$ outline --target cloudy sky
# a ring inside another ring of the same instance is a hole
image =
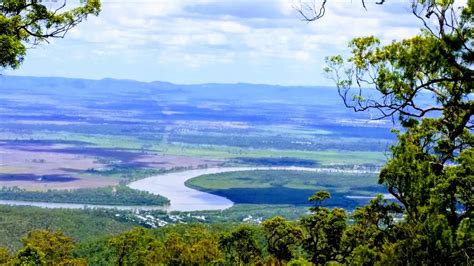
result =
[[[30,50],[22,67],[18,70],[7,72],[14,75],[55,76],[98,79],[107,78],[132,79],[146,81],[166,81],[183,84],[196,83],[230,83],[243,82],[288,85],[331,85],[330,81],[325,78],[322,72],[325,56],[348,53],[347,42],[355,36],[376,35],[385,42],[411,36],[419,32],[420,24],[410,13],[409,1],[397,0],[389,1],[383,6],[368,3],[365,11],[358,0],[329,0],[325,17],[314,23],[304,23],[294,7],[300,0],[103,0],[102,13],[97,17],[91,17],[68,34],[66,38]]]

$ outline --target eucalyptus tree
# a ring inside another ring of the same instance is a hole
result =
[[[279,216],[276,216],[263,222],[262,224],[267,242],[267,248],[270,254],[271,254],[277,259],[281,262],[289,262],[294,256],[294,250],[301,242],[303,238],[303,230],[296,225],[286,221],[285,219]]]
[[[18,68],[24,59],[28,48],[43,42],[48,42],[52,39],[57,38],[63,38],[68,31],[83,21],[90,15],[98,15],[100,11],[101,5],[100,0],[77,0],[76,4],[60,0],[56,2],[47,2],[39,0],[0,0],[0,68]]]
[[[230,232],[224,233],[219,237],[219,244],[220,248],[225,255],[227,262],[231,265],[242,265],[255,264],[261,260],[262,255],[262,251],[257,242],[256,238],[256,234],[253,228],[249,226],[245,225],[241,225],[234,230]]]
[[[463,2],[451,0],[412,0],[412,14],[422,22],[423,27],[417,36],[384,44],[374,36],[355,38],[348,44],[352,51],[350,57],[334,56],[327,58],[326,72],[334,81],[345,106],[357,112],[366,111],[378,114],[376,119],[391,119],[402,127],[396,133],[399,141],[391,147],[391,157],[380,173],[379,180],[404,208],[405,220],[396,227],[398,243],[386,244],[384,251],[392,261],[405,256],[407,263],[469,263],[474,255],[474,227],[473,223],[474,183],[474,118],[474,62],[473,43],[474,0]],[[320,7],[305,5],[300,11],[308,21],[320,20],[325,12],[325,0]]]
[[[345,256],[340,252],[343,235],[347,227],[347,218],[345,210],[340,208],[331,209],[327,207],[322,207],[321,205],[325,200],[330,199],[330,193],[323,191],[319,191],[309,198],[309,201],[315,205],[310,208],[311,214],[304,216],[300,219],[300,223],[304,231],[302,245],[305,250],[308,254],[311,262],[317,265],[324,264],[331,261],[334,262],[345,262]]]

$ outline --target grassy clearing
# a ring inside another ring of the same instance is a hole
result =
[[[199,176],[188,181],[187,185],[198,187],[208,190],[240,188],[262,188],[283,187],[295,189],[307,189],[318,190],[325,189],[340,193],[348,193],[352,191],[365,192],[369,194],[374,191],[369,188],[378,188],[377,181],[378,178],[376,174],[348,173],[324,173],[305,171],[269,170],[257,170],[255,171],[248,171],[232,172]]]
[[[382,165],[386,160],[385,156],[383,152],[353,151],[338,151],[334,150],[320,151],[281,150],[271,149],[243,149],[225,146],[215,146],[201,145],[197,146],[185,145],[171,145],[167,147],[163,147],[162,152],[166,154],[204,157],[216,159],[228,159],[240,157],[268,158],[272,157],[276,158],[289,157],[316,161],[324,166],[339,165],[365,164],[369,163]]]

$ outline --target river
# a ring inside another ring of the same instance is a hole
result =
[[[34,206],[46,208],[67,208],[72,209],[95,208],[107,208],[125,210],[137,209],[146,210],[156,209],[170,211],[189,211],[212,210],[220,210],[229,208],[233,206],[233,202],[226,198],[186,187],[185,182],[189,179],[203,175],[241,171],[264,170],[278,170],[301,171],[324,172],[338,172],[365,173],[364,171],[352,170],[345,170],[321,168],[287,167],[222,167],[220,168],[211,168],[199,169],[156,175],[133,182],[128,185],[131,188],[164,196],[170,200],[170,205],[162,207],[144,206],[124,206],[102,205],[79,204],[61,203],[31,202],[0,200],[0,205]]]
[[[164,196],[170,200],[169,210],[172,211],[176,210],[183,211],[212,210],[219,210],[228,208],[232,206],[233,202],[226,198],[186,187],[184,184],[189,179],[203,175],[241,171],[264,170],[281,170],[302,171],[325,172],[363,172],[355,170],[343,170],[319,168],[289,167],[227,167],[223,168],[212,168],[200,169],[171,173],[149,177],[129,184],[129,187],[140,190]]]

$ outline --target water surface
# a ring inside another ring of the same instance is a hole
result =
[[[343,170],[319,168],[291,167],[227,167],[223,168],[212,168],[191,170],[182,172],[176,172],[153,176],[130,183],[128,187],[164,196],[170,200],[170,205],[168,209],[172,211],[189,211],[212,210],[220,210],[232,207],[234,203],[227,198],[196,190],[185,186],[185,182],[189,179],[203,175],[214,174],[229,172],[243,171],[262,170],[283,170],[302,171],[325,172],[363,172],[355,170]]]
[[[46,208],[62,208],[73,209],[96,208],[102,208],[124,210],[154,210],[177,211],[223,210],[232,207],[234,203],[227,198],[196,190],[185,186],[185,182],[190,179],[203,175],[242,171],[265,170],[278,170],[301,171],[324,172],[341,172],[362,173],[365,171],[349,170],[344,170],[320,168],[290,167],[227,167],[223,168],[211,168],[191,170],[180,172],[176,172],[158,175],[153,176],[133,182],[128,185],[131,188],[164,196],[170,200],[170,205],[166,206],[137,206],[103,205],[80,204],[68,203],[34,202],[30,202],[10,200],[0,200],[0,205],[27,206],[32,206]],[[374,198],[370,196],[364,196],[352,195],[347,198]]]

